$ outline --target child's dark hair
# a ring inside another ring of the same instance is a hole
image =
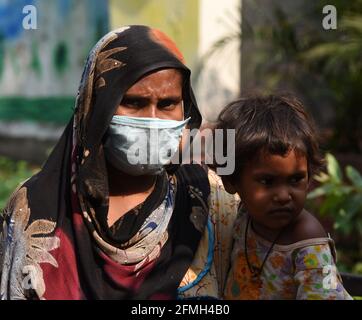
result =
[[[235,172],[228,178],[233,181],[238,178],[246,162],[251,161],[263,151],[278,155],[284,156],[291,150],[295,150],[305,155],[308,162],[308,170],[309,176],[318,170],[322,164],[316,133],[313,122],[304,109],[303,104],[294,97],[287,95],[274,95],[262,96],[258,95],[239,99],[229,104],[223,109],[218,118],[216,129],[235,129]],[[226,148],[226,135],[224,131],[224,151]]]

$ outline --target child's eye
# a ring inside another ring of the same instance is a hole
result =
[[[290,183],[293,184],[297,184],[303,180],[304,180],[305,176],[304,174],[302,175],[297,175],[290,178]]]
[[[260,178],[259,180],[259,184],[260,183],[263,185],[268,186],[272,185],[273,181],[273,179],[271,178]]]

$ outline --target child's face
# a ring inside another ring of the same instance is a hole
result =
[[[250,161],[244,168],[238,183],[234,187],[239,194],[248,213],[252,216],[254,221],[267,228],[272,229],[280,229],[286,225],[302,211],[307,194],[308,184],[308,171],[307,160],[305,156],[292,150],[287,155],[281,156],[263,152],[255,161]]]

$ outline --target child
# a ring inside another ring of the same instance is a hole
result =
[[[352,299],[343,286],[335,264],[336,260],[334,243],[314,216],[303,208],[311,176],[322,163],[318,153],[318,145],[314,128],[301,103],[294,98],[283,96],[268,96],[238,100],[228,105],[220,114],[216,129],[235,129],[235,172],[231,175],[222,177],[225,188],[229,193],[239,193],[242,203],[234,228],[234,245],[231,257],[232,261],[224,293],[224,299]]]

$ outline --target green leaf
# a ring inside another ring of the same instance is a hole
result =
[[[352,273],[362,274],[362,262],[359,262],[355,264],[352,271],[354,272]]]
[[[329,181],[330,177],[326,173],[322,172],[318,175],[314,175],[313,178],[317,181],[321,183],[325,183]]]
[[[307,198],[310,199],[318,198],[318,197],[330,194],[333,190],[334,190],[335,186],[331,184],[325,184],[315,189],[308,194]]]
[[[338,183],[341,183],[342,181],[342,172],[337,160],[336,159],[332,154],[328,153],[327,153],[326,157],[327,163],[327,170],[332,180]]]
[[[343,208],[339,210],[339,214],[341,217],[345,217],[346,216],[346,212]]]
[[[344,16],[342,20],[340,26],[345,30],[349,29],[353,29],[357,32],[362,33],[362,15],[353,15],[348,16]]]
[[[352,218],[358,213],[362,214],[362,194],[357,193],[350,197],[347,197],[344,206],[344,208],[347,214],[347,215],[350,219]]]
[[[339,215],[338,214],[339,208],[343,207],[344,199],[343,197],[339,197],[332,195],[325,199],[320,207],[319,212],[323,215],[327,214],[331,216]]]
[[[360,173],[353,167],[349,165],[347,165],[345,170],[348,178],[356,187],[362,189],[362,177]]]
[[[335,223],[334,221],[333,227],[335,230],[339,230],[340,228],[340,223],[336,221]]]
[[[324,187],[321,187],[317,188],[312,191],[307,195],[307,199],[313,199],[317,198],[326,194],[325,188]]]
[[[307,51],[302,54],[302,59],[313,61],[317,59],[323,59],[332,55],[337,51],[340,46],[341,45],[337,42],[333,42],[329,43],[326,43],[318,45]]]
[[[337,216],[336,217],[336,223],[335,221],[336,231],[337,229],[339,230],[343,233],[346,234],[350,234],[352,230],[354,225],[349,216],[348,216],[346,211],[342,208],[343,209],[340,209]]]
[[[344,196],[350,194],[354,189],[353,187],[346,185],[336,185],[333,190],[332,189],[334,195],[339,197],[340,196]]]
[[[362,235],[362,221],[360,218],[358,221],[357,219],[356,225],[356,229],[359,234]]]

